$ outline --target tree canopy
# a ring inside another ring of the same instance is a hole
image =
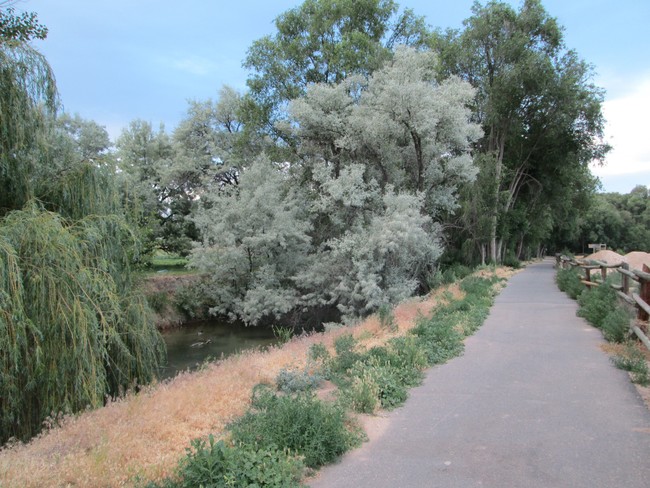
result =
[[[473,15],[465,21],[463,30],[440,32],[433,38],[432,47],[441,54],[443,76],[455,74],[470,82],[476,89],[473,114],[483,128],[484,135],[477,145],[477,159],[482,173],[476,183],[482,189],[468,193],[466,226],[484,260],[500,261],[507,251],[513,252],[515,243],[538,246],[569,215],[567,208],[579,209],[585,194],[595,190],[595,179],[591,177],[587,165],[595,159],[602,159],[608,148],[603,142],[602,91],[593,85],[591,68],[573,52],[565,48],[561,29],[556,20],[547,13],[539,0],[526,0],[519,11],[502,2],[491,1],[484,5],[476,3],[472,9]],[[547,232],[530,233],[534,229],[544,228]]]
[[[52,72],[44,57],[25,41],[46,35],[33,15],[4,22],[14,13],[8,9],[2,12],[4,25],[15,25],[15,30],[5,28],[0,46],[0,185],[3,189],[0,197],[0,442],[12,437],[27,438],[39,431],[45,417],[101,405],[107,395],[114,395],[137,382],[145,383],[153,378],[164,351],[160,336],[153,326],[148,306],[142,294],[133,288],[129,269],[138,247],[121,205],[113,164],[102,156],[108,145],[107,135],[97,124],[66,116],[56,121],[58,101]]]

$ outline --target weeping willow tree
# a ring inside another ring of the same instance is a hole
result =
[[[150,381],[164,355],[164,346],[155,328],[144,296],[133,288],[130,267],[137,251],[137,243],[120,206],[116,189],[114,168],[109,164],[69,157],[69,153],[57,151],[54,121],[57,105],[55,81],[47,61],[26,42],[0,37],[0,189],[0,293],[0,442],[12,437],[27,439],[39,431],[43,421],[50,415],[100,406],[108,395],[115,395],[125,388]]]

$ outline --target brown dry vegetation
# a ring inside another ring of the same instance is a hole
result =
[[[462,293],[456,284],[437,290],[426,297],[408,300],[395,308],[394,315],[399,330],[392,332],[380,326],[379,320],[374,315],[355,326],[295,338],[283,346],[263,351],[250,351],[209,365],[196,373],[184,373],[171,380],[152,386],[137,394],[131,394],[100,409],[64,419],[59,427],[54,428],[27,444],[17,444],[0,452],[0,486],[43,487],[114,487],[131,485],[135,477],[158,480],[171,474],[192,439],[206,436],[211,433],[218,437],[223,435],[225,424],[243,414],[249,405],[251,388],[261,382],[271,383],[282,368],[300,368],[305,366],[308,350],[313,343],[323,343],[333,351],[334,338],[351,331],[361,344],[368,347],[385,343],[391,337],[402,334],[414,327],[419,314],[425,315],[450,297],[459,298]],[[499,277],[508,277],[513,271],[498,270]]]

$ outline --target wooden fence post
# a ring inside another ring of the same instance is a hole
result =
[[[607,269],[605,266],[601,266],[601,273],[602,281],[604,284],[607,278]]]
[[[646,304],[650,304],[650,281],[644,279],[640,279],[640,287],[639,296]],[[649,317],[648,313],[639,306],[638,313],[638,319],[644,321],[648,321]],[[644,264],[643,267],[643,271],[650,274],[650,268]]]
[[[624,294],[629,295],[629,277],[627,274],[621,273],[622,281],[622,291]],[[629,271],[629,263],[625,262],[623,263],[622,264],[622,269],[628,271]]]

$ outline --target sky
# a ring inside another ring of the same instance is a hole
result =
[[[186,113],[188,100],[214,99],[224,84],[243,92],[248,72],[241,65],[252,42],[275,31],[273,21],[279,14],[303,3],[299,0],[174,0],[20,0],[15,6],[16,10],[34,11],[49,30],[48,39],[32,43],[47,57],[54,71],[65,112],[93,120],[105,127],[114,141],[131,120],[142,119],[172,131]],[[547,11],[565,27],[565,44],[595,68],[595,84],[606,91],[603,112],[607,121],[605,138],[614,148],[603,167],[593,166],[592,171],[601,179],[603,191],[627,193],[636,185],[650,186],[650,51],[650,0],[541,0]],[[473,0],[398,0],[399,5],[425,17],[430,27],[461,28],[463,20],[470,16]],[[521,1],[506,0],[518,8]]]

